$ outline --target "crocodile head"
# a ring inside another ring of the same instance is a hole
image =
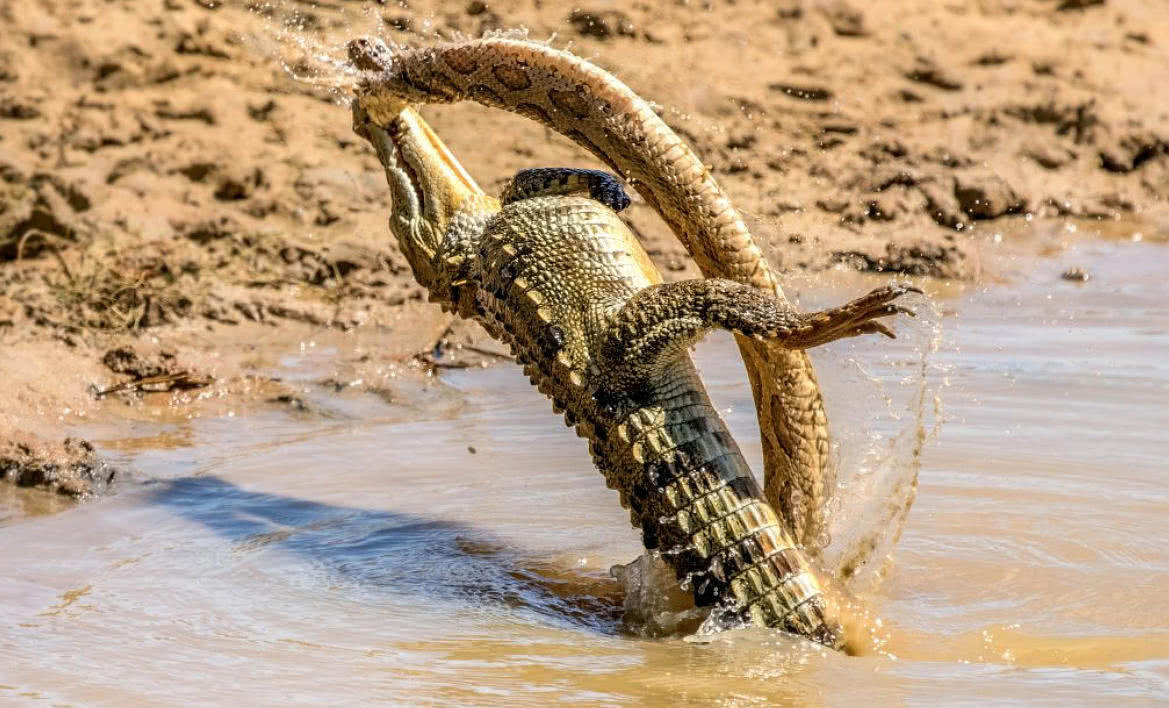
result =
[[[460,254],[467,253],[465,243],[481,234],[487,220],[501,209],[498,200],[486,194],[417,111],[402,101],[392,105],[382,96],[375,107],[358,98],[352,105],[355,131],[371,143],[386,174],[392,197],[390,227],[418,282],[429,290],[433,301],[452,304],[461,311],[466,307],[470,288],[462,287]],[[387,49],[380,43],[358,45],[354,42],[349,49],[358,69],[374,70],[373,58],[384,59]]]

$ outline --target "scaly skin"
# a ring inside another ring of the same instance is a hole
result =
[[[609,204],[622,207],[628,202],[596,173],[550,169],[537,176],[522,172],[505,191],[506,205],[483,194],[418,114],[402,100],[388,117],[373,118],[360,100],[354,103],[355,129],[375,146],[394,196],[390,225],[417,277],[439,303],[479,322],[509,347],[535,385],[588,443],[593,460],[643,533],[646,548],[658,548],[679,577],[692,588],[696,602],[730,618],[786,629],[839,649],[846,641],[835,610],[797,544],[763,496],[738,448],[708,398],[687,353],[689,345],[711,328],[722,327],[791,348],[812,346],[841,337],[874,332],[891,334],[874,319],[905,311],[890,302],[909,289],[899,285],[882,288],[840,308],[810,315],[797,313],[783,301],[742,283],[720,278],[664,284],[637,241]],[[368,66],[369,44],[353,52],[358,66]]]
[[[377,40],[356,40],[350,49],[362,67],[372,72],[359,91],[361,103],[373,119],[383,124],[393,119],[402,100],[414,104],[469,100],[522,114],[566,136],[595,155],[634,186],[680,238],[706,277],[728,279],[758,288],[782,300],[784,296],[763,255],[730,202],[697,156],[657,115],[649,105],[615,77],[580,58],[539,43],[502,39],[479,39],[391,53]],[[765,494],[795,537],[810,553],[818,553],[824,522],[824,505],[832,486],[826,416],[816,377],[806,353],[739,336],[738,341],[755,398],[763,444]]]

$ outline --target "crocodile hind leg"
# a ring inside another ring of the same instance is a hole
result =
[[[607,172],[589,169],[557,167],[526,169],[517,173],[504,190],[501,201],[505,205],[525,199],[541,196],[587,194],[591,198],[618,212],[628,207],[631,201],[618,179]]]
[[[610,374],[618,388],[654,376],[710,330],[720,328],[753,338],[771,340],[788,349],[805,349],[843,338],[873,333],[895,336],[878,318],[899,314],[914,315],[911,311],[892,302],[908,292],[922,292],[913,286],[895,284],[879,288],[842,306],[812,313],[800,313],[784,301],[754,287],[723,279],[697,279],[652,286],[639,291],[613,316],[603,342],[601,370]]]

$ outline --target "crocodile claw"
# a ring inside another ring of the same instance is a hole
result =
[[[922,294],[922,290],[909,284],[894,283],[876,289],[842,306],[804,315],[804,325],[785,342],[785,346],[793,348],[808,348],[839,339],[867,334],[881,334],[890,338],[896,338],[895,332],[876,319],[901,314],[915,317],[916,313],[905,307],[891,302],[908,293]]]

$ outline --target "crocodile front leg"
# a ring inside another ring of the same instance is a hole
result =
[[[721,328],[742,336],[774,341],[786,349],[806,349],[846,337],[877,333],[893,338],[894,334],[876,319],[901,313],[913,315],[912,311],[891,303],[905,293],[922,291],[909,285],[892,285],[879,288],[842,306],[814,313],[800,313],[786,302],[754,287],[722,279],[695,279],[647,287],[634,295],[613,318],[602,344],[599,366],[624,391],[635,382],[656,378],[680,355],[712,329]]]

